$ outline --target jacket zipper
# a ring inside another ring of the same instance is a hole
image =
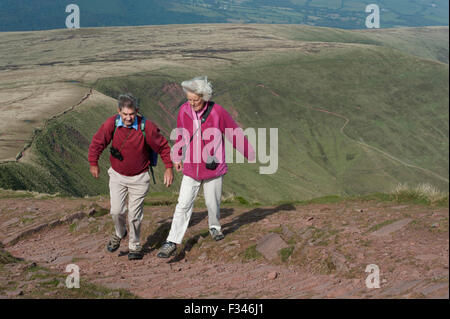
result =
[[[196,179],[198,180],[199,167],[199,163],[196,163],[197,168],[196,169]],[[195,117],[196,115],[196,119],[198,122],[198,117],[196,113],[194,112]],[[200,129],[201,131],[201,121],[199,124]],[[196,135],[198,135],[198,129],[196,132]]]

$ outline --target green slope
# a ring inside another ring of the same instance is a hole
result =
[[[201,70],[208,73],[217,90],[214,100],[230,111],[236,110],[239,115],[235,118],[246,127],[279,127],[279,169],[276,175],[259,175],[255,166],[232,164],[226,190],[257,200],[269,199],[274,200],[310,197],[336,193],[351,194],[385,191],[400,181],[414,183],[429,182],[445,189],[448,184],[448,65],[421,60],[382,47],[356,47],[338,52],[331,50],[323,54],[307,57],[290,54],[273,58],[270,63],[264,61],[235,69]],[[171,113],[176,115],[176,107],[182,99],[182,95],[174,99],[168,94],[161,93],[164,86],[192,76],[195,70],[168,70],[158,75],[154,73],[99,81],[97,88],[112,97],[129,88],[142,99],[141,105],[143,112],[150,115],[167,130],[173,127],[166,124],[170,119],[158,105],[161,101]],[[342,133],[340,129],[345,123],[345,118],[350,119]],[[369,146],[375,147],[389,154],[385,155]],[[336,114],[322,112],[311,108],[325,110]],[[420,168],[404,165],[400,161]],[[266,88],[258,87],[262,83]]]
[[[272,27],[272,33],[286,39],[300,41],[311,41],[370,44],[379,45],[399,50],[399,51],[424,58],[440,61],[448,64],[449,60],[449,27],[425,27],[405,28],[383,29],[357,30],[347,30],[322,27],[298,26],[277,25]]]
[[[354,35],[346,34],[333,37],[326,31],[317,38],[328,43],[311,54],[293,50],[272,52],[250,59],[241,59],[228,66],[205,67],[191,66],[163,68],[158,71],[114,78],[106,78],[90,84],[103,93],[113,97],[124,91],[130,91],[140,98],[141,111],[160,126],[166,136],[175,125],[177,106],[185,99],[178,83],[199,74],[208,74],[215,87],[214,100],[225,107],[244,127],[263,128],[277,127],[279,131],[279,169],[275,175],[259,175],[258,168],[261,164],[230,164],[230,171],[225,180],[224,195],[233,194],[252,201],[269,202],[288,200],[300,200],[333,194],[348,195],[387,192],[400,181],[412,184],[429,183],[448,191],[448,64],[420,58],[394,48],[366,44],[366,35],[359,35],[353,40]],[[116,110],[111,106],[97,105],[88,108],[82,105],[74,111],[52,121],[37,138],[31,150],[36,159],[34,164],[14,164],[0,165],[0,185],[4,188],[37,190],[47,192],[57,191],[78,196],[108,192],[107,177],[105,173],[98,181],[88,175],[87,148],[92,136],[103,121]],[[305,41],[306,33],[302,34],[293,28],[289,33],[282,33],[282,27],[274,28],[273,33],[287,38],[297,36],[299,41]],[[161,184],[163,168],[161,164],[157,168],[158,185],[152,187],[153,193],[166,191]],[[100,164],[104,174],[109,164],[106,151]],[[175,186],[168,191],[177,192],[181,175],[177,175]],[[338,41],[358,44],[334,45],[329,43]]]

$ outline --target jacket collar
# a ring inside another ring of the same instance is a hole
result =
[[[131,127],[128,128],[135,128],[133,129],[138,130],[138,116],[135,116],[135,118],[134,122]],[[117,125],[117,127],[122,127],[120,126],[126,127],[123,122],[121,117],[119,114],[119,121]]]
[[[188,101],[182,105],[182,111],[188,115],[191,120],[197,120],[193,118],[193,112],[191,107]],[[202,115],[205,112],[207,107],[211,101],[208,101],[203,110]]]

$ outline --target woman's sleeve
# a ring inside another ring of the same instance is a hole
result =
[[[234,148],[244,155],[249,161],[253,161],[255,158],[255,152],[252,145],[249,142],[247,138],[244,134],[242,129],[238,125],[227,111],[222,107],[220,109],[221,115],[220,126],[220,130],[224,133],[226,138],[231,142]]]

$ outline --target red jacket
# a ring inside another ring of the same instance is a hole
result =
[[[140,127],[142,117],[138,117],[138,129],[122,127],[118,127],[115,133],[112,146],[119,149],[124,159],[121,161],[110,155],[110,160],[112,168],[117,172],[126,176],[134,176],[142,173],[149,169],[150,159],[148,145],[161,156],[166,168],[172,168],[173,164],[170,157],[170,147],[166,139],[161,135],[158,127],[153,123],[147,119],[145,124],[146,142]],[[92,141],[89,148],[88,160],[91,166],[97,166],[99,157],[103,151],[111,141],[115,127],[116,114],[107,119],[93,137]],[[126,141],[122,144],[126,137]]]

